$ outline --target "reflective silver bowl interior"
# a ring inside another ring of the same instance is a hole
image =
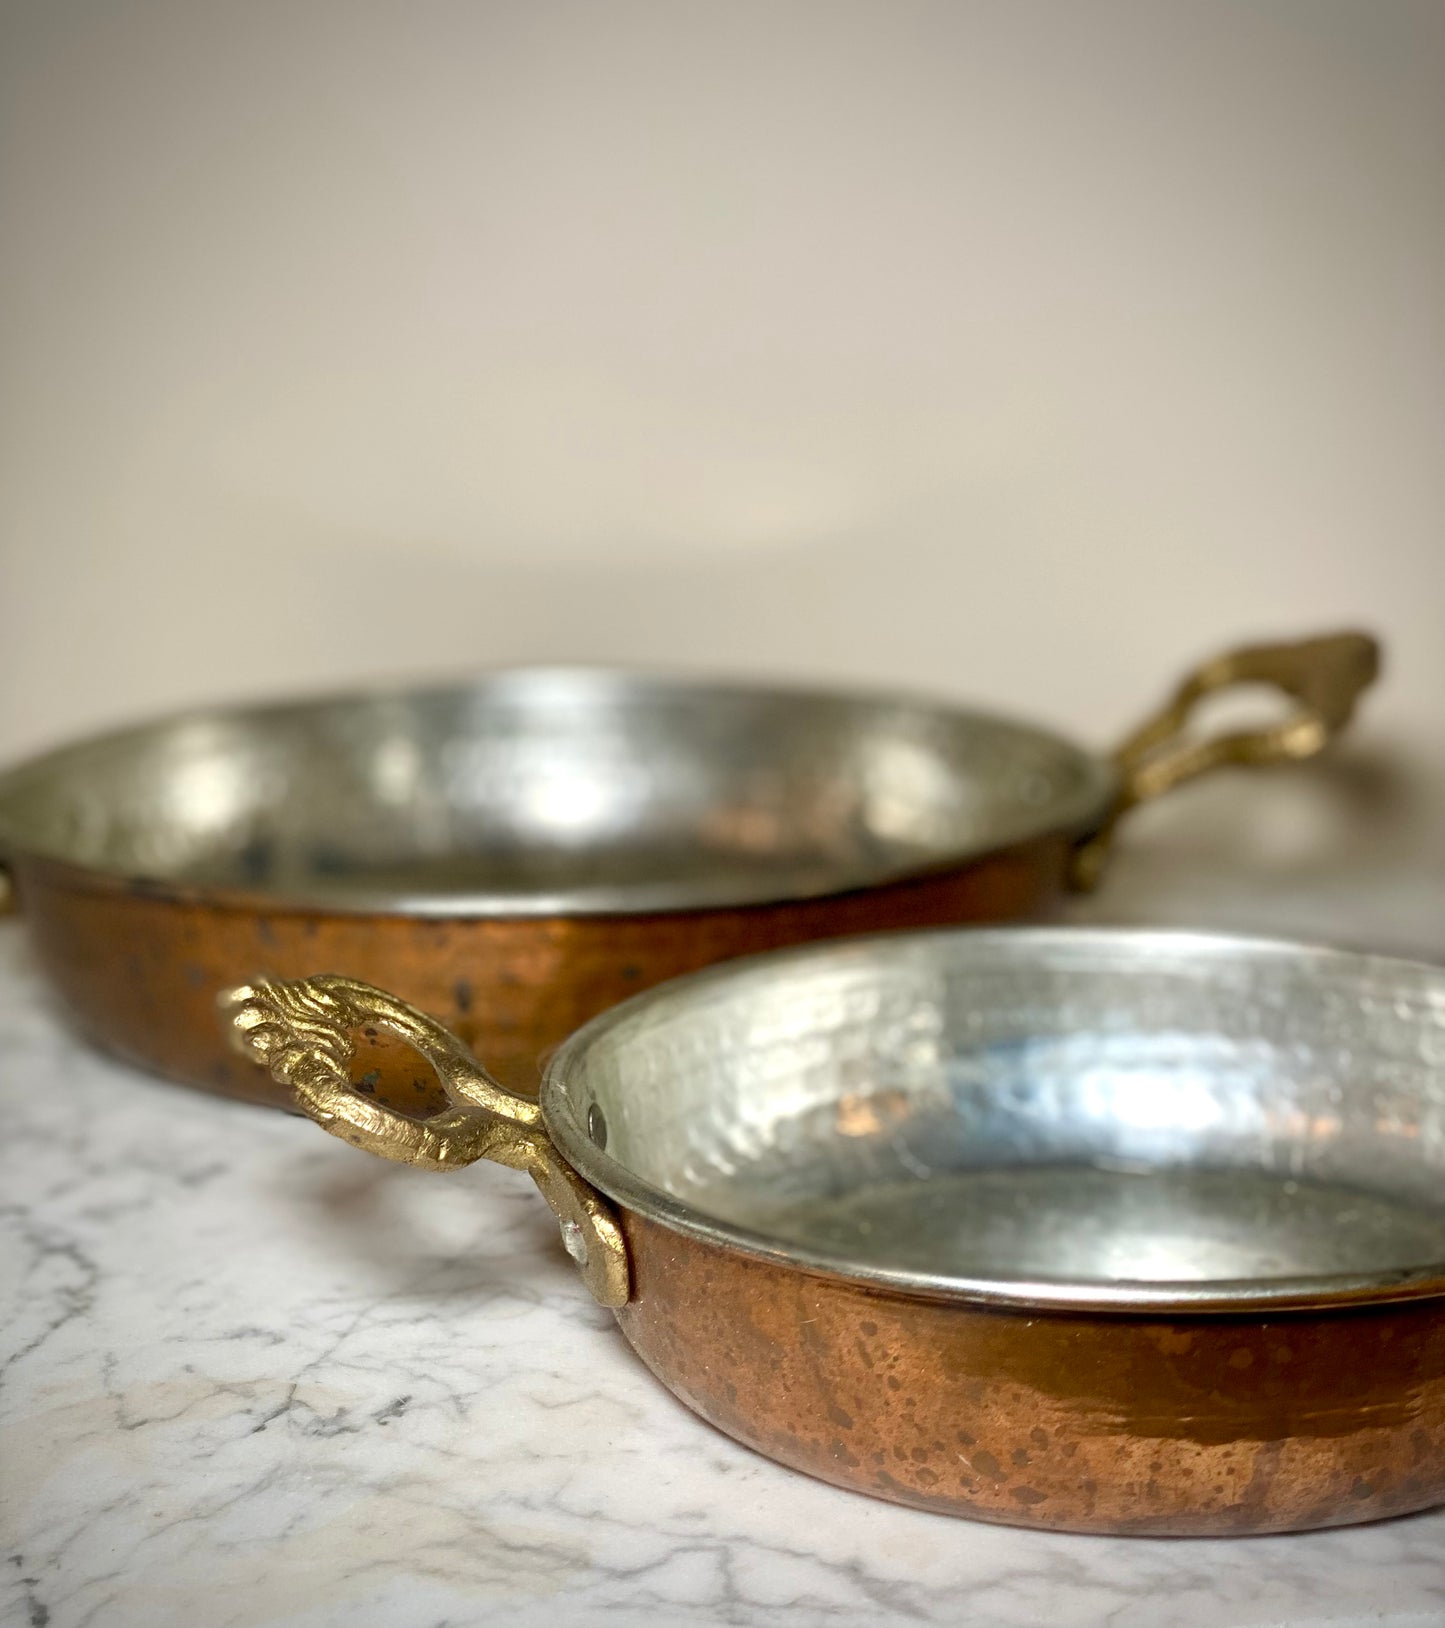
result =
[[[1124,930],[1004,929],[898,935],[805,948],[722,965],[640,996],[585,1026],[554,1059],[541,1096],[548,1123],[565,1155],[597,1186],[626,1206],[681,1229],[775,1259],[924,1293],[1091,1306],[1212,1306],[1445,1292],[1445,968],[1256,940]]]
[[[189,715],[79,744],[21,766],[0,779],[0,851],[17,848],[110,873],[345,910],[389,909],[442,915],[604,912],[739,905],[828,894],[940,869],[1052,829],[1085,831],[1102,819],[1114,786],[1108,765],[1056,736],[993,717],[910,700],[684,681],[604,670],[527,669],[490,675],[464,687],[400,691]]]

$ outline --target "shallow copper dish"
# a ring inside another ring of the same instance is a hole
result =
[[[389,996],[344,978],[258,984],[235,992],[235,1034],[324,1128],[385,1156],[444,1170],[486,1156],[534,1175],[587,1282],[653,1373],[714,1426],[783,1463],[852,1489],[941,1512],[1070,1531],[1231,1535],[1342,1524],[1407,1512],[1445,1500],[1445,969],[1250,939],[1116,930],[1006,929],[904,934],[777,952],[701,972],[635,998],[585,1026],[551,1061],[538,1102],[506,1093],[442,1027]],[[384,1028],[416,1048],[445,1083],[450,1107],[428,1122],[397,1115],[352,1083],[352,1034]]]
[[[382,693],[186,716],[66,748],[0,776],[0,851],[45,969],[85,1029],[106,1047],[173,1077],[229,1093],[281,1100],[264,1075],[238,1068],[214,1029],[215,994],[257,970],[287,977],[328,965],[387,986],[446,1019],[513,1088],[532,1090],[541,1058],[586,1018],[663,979],[734,955],[845,933],[1016,916],[1033,911],[1071,879],[1096,875],[1114,823],[1128,807],[1217,765],[1309,757],[1342,725],[1377,668],[1373,641],[1350,634],[1237,652],[1202,667],[1112,760],[1007,720],[917,701],[695,683],[599,670],[500,672],[462,688]],[[1285,723],[1201,742],[1181,738],[1188,710],[1208,690],[1251,681],[1275,685],[1298,703]]]

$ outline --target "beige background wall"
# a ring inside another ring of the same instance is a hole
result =
[[[598,658],[889,681],[1005,704],[1106,741],[1187,660],[1237,636],[1364,621],[1391,639],[1393,672],[1371,715],[1371,739],[1427,780],[1445,748],[1445,6],[1408,0],[756,3],[98,3],[8,0],[0,43],[0,753],[177,703],[519,659]]]

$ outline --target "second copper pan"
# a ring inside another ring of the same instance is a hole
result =
[[[216,994],[259,971],[287,978],[327,965],[392,989],[447,1022],[512,1088],[532,1092],[544,1057],[584,1020],[660,980],[735,956],[822,937],[1029,915],[1068,885],[1097,876],[1116,820],[1132,806],[1215,767],[1310,757],[1343,725],[1378,665],[1371,639],[1345,635],[1237,651],[1206,664],[1114,755],[1096,754],[1052,733],[982,713],[912,699],[727,685],[600,670],[525,670],[492,674],[462,688],[353,694],[326,700],[192,714],[65,748],[0,776],[0,857],[46,973],[86,1032],[119,1055],[192,1085],[282,1104],[285,1094],[221,1046],[214,1019]],[[1198,741],[1183,733],[1193,703],[1223,685],[1272,684],[1296,704],[1282,724]],[[382,1096],[399,1107],[434,1108],[430,1082],[382,1078]]]

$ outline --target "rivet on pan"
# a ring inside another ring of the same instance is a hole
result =
[[[587,1120],[588,1134],[599,1149],[605,1150],[608,1132],[605,1117],[599,1105],[595,1101],[588,1107]]]

